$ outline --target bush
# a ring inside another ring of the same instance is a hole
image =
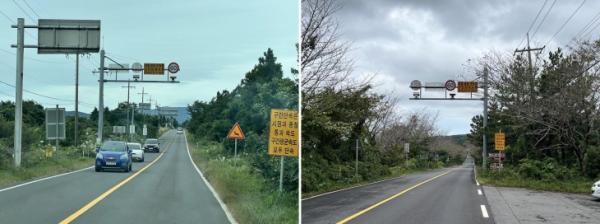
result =
[[[565,166],[561,165],[552,158],[547,158],[542,161],[526,159],[522,159],[517,167],[517,171],[520,176],[537,180],[546,180],[550,181],[559,180],[566,180],[571,178],[575,176],[575,171],[569,169]]]

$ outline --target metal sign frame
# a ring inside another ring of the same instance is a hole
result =
[[[66,139],[66,131],[65,108],[45,108],[45,118],[46,140],[62,140]],[[50,136],[51,132],[58,135]]]
[[[101,24],[100,20],[71,20],[49,19],[38,19],[38,26],[32,28],[38,28],[38,54],[47,54],[92,53],[97,53],[100,49],[100,37]]]

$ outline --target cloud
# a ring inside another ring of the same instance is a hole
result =
[[[457,0],[452,1],[414,0],[399,1],[389,0],[378,0],[368,1],[350,0],[340,2],[342,8],[336,15],[341,27],[342,37],[353,44],[351,54],[356,66],[352,76],[367,77],[374,75],[375,91],[383,93],[391,93],[401,98],[399,111],[403,113],[414,111],[425,111],[431,114],[439,113],[438,127],[448,134],[469,133],[471,117],[482,113],[481,101],[470,102],[458,101],[447,102],[423,101],[408,101],[412,94],[408,86],[411,80],[417,79],[423,81],[444,81],[450,79],[475,78],[464,65],[469,59],[477,59],[490,50],[511,53],[515,48],[524,46],[522,40],[544,1],[519,1],[515,0],[499,1]],[[548,42],[547,49],[554,49],[559,46],[564,47],[598,12],[600,2],[586,2],[584,6],[554,39],[550,39],[582,1],[557,1],[537,33],[531,39],[532,46],[541,46]],[[554,0],[548,0],[539,18],[539,22]],[[532,35],[538,23],[531,30]]]

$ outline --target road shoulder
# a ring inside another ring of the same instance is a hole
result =
[[[483,186],[483,188],[495,220],[496,224],[529,223],[600,223],[600,201],[595,201],[591,196],[575,194],[540,191],[520,188]]]

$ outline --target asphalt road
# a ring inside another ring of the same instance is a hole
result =
[[[302,205],[302,223],[378,223],[436,224],[440,223],[449,224],[475,224],[493,223],[484,193],[479,194],[480,187],[474,180],[472,160],[468,159],[461,167],[443,169],[415,174],[362,186],[339,191],[303,200]],[[484,217],[484,208],[488,218]]]
[[[55,223],[72,221],[72,223],[229,223],[227,216],[218,201],[198,173],[189,158],[184,137],[171,131],[161,137],[161,153],[146,153],[145,163],[133,163],[133,171],[129,173],[115,172],[106,172],[96,173],[92,168],[62,176],[41,181],[7,190],[0,189],[0,223]]]

